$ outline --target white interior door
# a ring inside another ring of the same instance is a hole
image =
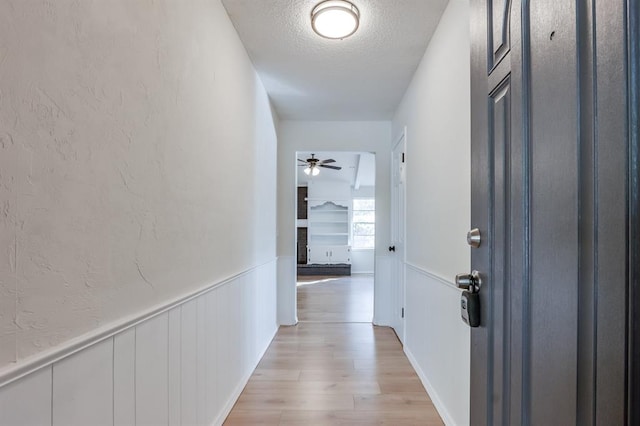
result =
[[[390,248],[390,254],[392,258],[392,324],[399,339],[404,343],[405,307],[405,134],[404,132],[393,149],[392,156],[391,209],[391,236],[392,240]]]

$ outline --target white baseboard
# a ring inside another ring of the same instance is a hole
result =
[[[262,350],[258,359],[253,367],[250,372],[243,377],[234,390],[232,394],[227,401],[219,415],[211,425],[217,426],[221,426],[231,412],[235,404],[239,398],[241,394],[254,372],[260,361],[264,356],[270,345],[266,345]],[[273,332],[270,341],[271,342],[275,336],[279,328],[276,328]]]
[[[428,379],[422,370],[416,359],[408,348],[404,345],[404,351],[411,364],[415,370],[440,416],[447,426],[458,426],[442,401],[437,392]]]

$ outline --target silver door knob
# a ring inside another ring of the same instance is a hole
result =
[[[474,228],[467,233],[467,242],[471,247],[476,248],[480,247],[481,241],[481,236],[480,231],[478,228]]]
[[[480,274],[476,269],[469,274],[465,273],[457,274],[455,278],[456,285],[460,288],[474,292],[478,292],[480,289],[482,283],[481,279]]]

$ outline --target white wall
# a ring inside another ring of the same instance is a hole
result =
[[[60,351],[107,332],[194,292],[276,260],[276,167],[256,167],[277,162],[274,116],[263,87],[220,1],[210,0],[140,2],[136,1],[7,0],[0,3],[0,382],[18,369],[54,357]],[[260,320],[275,327],[275,313],[266,312]],[[230,294],[222,292],[220,305],[234,305]],[[275,265],[262,280],[267,287],[275,276]]]
[[[295,207],[296,185],[296,151],[339,151],[356,152],[360,151],[375,152],[376,156],[376,202],[379,207],[376,213],[376,298],[380,294],[383,299],[387,288],[377,288],[388,284],[388,280],[377,279],[388,275],[386,258],[390,229],[389,219],[390,215],[389,208],[390,157],[389,144],[391,137],[391,123],[387,121],[361,122],[338,122],[288,121],[282,120],[279,125],[278,136],[278,230],[277,246],[279,263],[278,276],[278,317],[281,324],[292,324],[296,322],[295,313],[296,296],[295,289]],[[387,319],[378,308],[374,322],[382,324],[389,324]],[[384,268],[379,275],[378,268]]]
[[[370,274],[374,273],[375,269],[375,250],[371,249],[357,249],[351,248],[351,271],[353,274],[362,273],[366,273]]]
[[[453,278],[456,273],[470,270],[470,254],[465,238],[470,225],[470,116],[469,9],[468,0],[450,0],[419,67],[393,119],[393,136],[400,135],[404,126],[407,126],[406,202],[407,220],[406,257],[407,261],[406,318],[406,350],[430,391],[438,409],[448,423],[463,425],[469,423],[469,329],[460,321],[459,308],[460,291],[454,287]]]

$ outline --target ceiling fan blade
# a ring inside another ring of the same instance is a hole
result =
[[[307,161],[301,159],[297,159],[298,161],[303,163],[307,163]]]
[[[336,162],[334,159],[329,159],[321,161],[321,164],[333,163]]]
[[[326,165],[320,164],[319,167],[328,168],[336,170],[341,170],[342,168],[342,167]]]

